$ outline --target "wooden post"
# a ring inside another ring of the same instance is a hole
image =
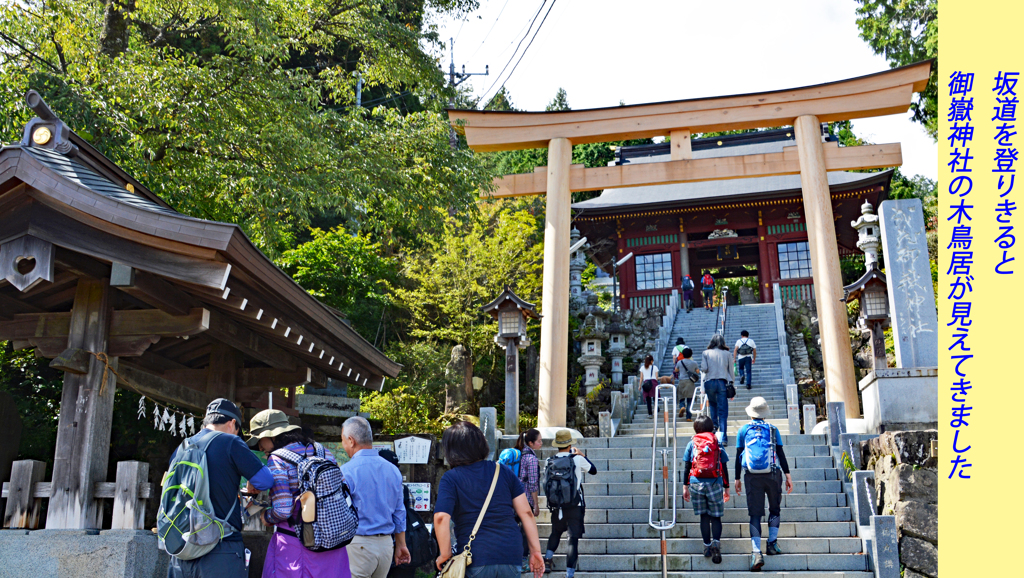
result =
[[[880,321],[871,322],[871,342],[873,358],[873,369],[887,369],[888,365],[884,339],[884,330]]]
[[[506,353],[505,396],[505,435],[518,435],[519,398],[518,375],[518,350],[515,339],[506,339],[505,349]]]
[[[550,141],[548,153],[546,211],[544,250],[540,368],[538,399],[538,427],[564,427],[566,423],[567,367],[568,353],[569,247],[571,191],[569,185],[572,145],[567,138],[555,138]]]
[[[139,493],[140,483],[148,482],[149,462],[129,461],[124,461],[117,464],[113,512],[112,519],[112,529],[143,529],[146,505],[146,501],[142,499]]]
[[[76,529],[99,528],[102,521],[102,505],[93,496],[95,482],[106,480],[116,378],[97,357],[90,356],[89,372],[83,375],[65,373],[56,444],[50,499],[48,503],[46,529]],[[110,311],[108,281],[82,278],[78,283],[71,315],[68,348],[79,348],[96,353],[106,353],[108,343]],[[109,365],[116,371],[117,358],[110,358]]]
[[[689,130],[674,130],[670,132],[670,153],[672,161],[692,159],[691,134]]]
[[[827,392],[829,401],[845,403],[846,417],[859,418],[857,390],[845,303],[833,214],[822,145],[820,123],[815,115],[806,115],[795,119],[794,129],[798,150],[804,206],[812,265]]]
[[[41,482],[44,478],[46,467],[45,462],[33,460],[20,460],[13,463],[3,522],[3,528],[22,529],[37,529],[39,525],[39,517],[42,499],[33,497],[36,483]]]
[[[207,371],[207,394],[212,398],[223,398],[235,401],[238,368],[240,364],[239,352],[229,345],[222,343],[214,343],[210,353],[209,364]]]

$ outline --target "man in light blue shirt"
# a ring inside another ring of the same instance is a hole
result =
[[[410,562],[411,556],[405,542],[406,514],[404,507],[402,477],[400,471],[392,464],[378,455],[378,450],[372,449],[372,432],[369,422],[361,417],[352,417],[344,422],[342,436],[342,445],[350,460],[340,468],[351,492],[359,521],[356,535],[348,547],[349,564],[352,578],[386,578],[393,560],[398,565]]]

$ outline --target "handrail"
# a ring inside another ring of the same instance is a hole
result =
[[[652,455],[650,484],[649,525],[660,532],[662,565],[662,577],[667,578],[667,531],[675,526],[677,513],[678,478],[677,443],[677,423],[678,413],[676,409],[677,400],[676,396],[677,388],[671,384],[661,384],[656,387],[654,406],[654,425],[652,439]],[[662,457],[662,479],[664,499],[663,508],[659,508],[658,521],[654,521],[654,505],[656,486],[655,472],[659,452]],[[664,406],[663,415],[665,448],[658,449],[658,407],[661,402]],[[671,519],[666,521],[662,517],[662,509],[668,509],[668,486],[670,469],[672,480],[672,494]],[[668,462],[669,447],[671,447],[671,467]],[[669,433],[670,413],[671,415],[671,437]]]
[[[724,337],[725,333],[727,314],[727,301],[728,287],[722,287],[722,294],[719,309],[716,320],[716,334],[720,334]]]
[[[708,400],[705,391],[704,383],[706,374],[704,372],[700,372],[700,384],[695,387],[693,398],[691,399],[690,412],[693,415],[699,415],[704,413],[708,405]]]

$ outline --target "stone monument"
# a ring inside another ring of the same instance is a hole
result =
[[[896,368],[875,369],[859,382],[863,402],[865,426],[868,433],[883,433],[887,431],[936,429],[938,420],[938,322],[930,271],[922,206],[918,199],[884,201],[880,207],[880,223],[887,282],[888,300],[896,352]]]

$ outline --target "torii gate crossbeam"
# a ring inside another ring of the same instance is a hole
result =
[[[925,90],[934,61],[926,61],[862,77],[807,87],[751,94],[576,111],[538,112],[448,110],[450,122],[465,133],[469,146],[478,152],[548,147],[548,165],[543,173],[505,176],[495,181],[499,196],[546,194],[546,209],[538,425],[546,428],[566,425],[569,275],[568,271],[571,191],[576,190],[800,173],[829,400],[845,402],[848,417],[859,417],[856,380],[847,328],[847,321],[827,177],[828,170],[852,170],[901,165],[899,145],[837,148],[822,145],[820,123],[901,113],[908,111],[913,93]],[[792,124],[797,142],[796,155],[750,155],[729,159],[692,159],[689,134],[699,132],[771,127]],[[571,165],[571,145],[672,135],[672,161],[628,167],[585,169]]]

